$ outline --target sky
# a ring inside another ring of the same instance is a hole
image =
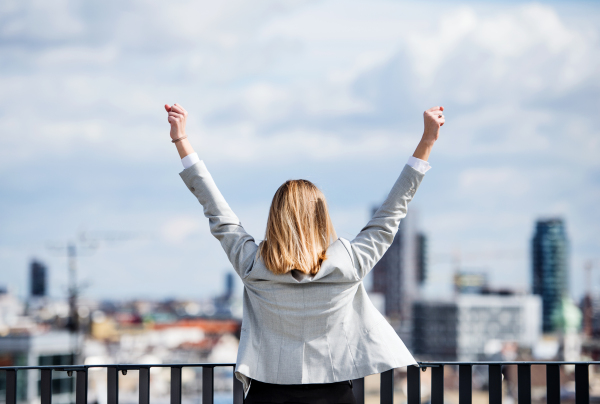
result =
[[[597,121],[600,104],[600,5],[596,2],[445,2],[372,0],[272,1],[71,1],[7,0],[0,2],[0,283],[23,297],[27,292],[28,266],[33,257],[48,264],[50,295],[63,298],[67,284],[66,243],[78,243],[78,275],[85,296],[93,298],[202,298],[221,292],[230,264],[210,232],[200,206],[178,176],[182,166],[170,138],[164,103],[179,103],[189,111],[188,136],[247,231],[261,241],[271,198],[279,185],[289,178],[308,178],[324,190],[339,237],[352,239],[369,219],[371,207],[384,199],[422,135],[422,111],[437,104],[445,107],[446,123],[430,157],[431,167],[409,208],[429,240],[429,278],[422,291],[425,297],[450,296],[454,267],[487,273],[491,286],[530,290],[530,245],[536,218],[564,217],[570,242],[570,292],[576,299],[587,289],[600,294],[600,132]],[[591,281],[584,276],[584,262],[594,263]]]

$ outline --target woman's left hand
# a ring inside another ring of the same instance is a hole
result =
[[[183,107],[175,103],[171,106],[165,103],[165,109],[168,113],[168,121],[171,126],[170,135],[173,140],[186,136],[185,127],[188,113]]]
[[[171,125],[170,136],[173,140],[181,139],[175,142],[180,158],[182,158],[195,152],[186,136],[186,132],[185,127],[188,113],[184,108],[177,104],[173,104],[172,107],[165,103],[165,109],[168,113],[168,121]]]

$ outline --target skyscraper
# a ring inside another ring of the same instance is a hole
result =
[[[425,234],[419,233],[416,240],[417,256],[416,255],[417,263],[417,277],[419,284],[423,284],[427,278],[428,260],[427,261],[428,253],[427,238]]]
[[[542,316],[543,332],[554,332],[553,314],[560,304],[563,297],[568,291],[568,242],[564,222],[561,218],[537,220],[534,236],[532,240],[532,279],[533,293],[542,296]]]
[[[385,299],[385,315],[391,318],[409,324],[412,317],[412,304],[419,296],[419,286],[425,274],[426,254],[424,237],[419,237],[415,230],[415,216],[414,211],[406,216],[401,222],[399,228],[391,245],[378,263],[373,267],[373,277],[372,292],[381,293]]]
[[[46,296],[47,290],[47,268],[43,263],[33,260],[30,264],[30,296],[35,297],[41,297]]]
[[[233,294],[234,288],[234,274],[230,272],[228,272],[225,276],[225,291],[224,296],[223,296],[226,301],[230,300]]]

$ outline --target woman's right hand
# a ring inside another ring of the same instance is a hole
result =
[[[184,108],[177,104],[173,104],[172,107],[165,103],[165,109],[168,113],[168,121],[171,126],[170,135],[173,140],[186,136],[185,127],[188,113]]]

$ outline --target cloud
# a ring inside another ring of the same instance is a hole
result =
[[[188,216],[182,216],[169,219],[163,226],[162,235],[167,242],[176,244],[182,242],[198,231],[200,226],[197,218]]]
[[[62,0],[47,2],[8,0],[1,5],[0,12],[1,26],[0,33],[0,39],[5,43],[21,43],[29,41],[47,43],[62,41],[81,35],[86,30],[82,20],[77,17],[73,6],[69,0]]]
[[[202,262],[212,268],[227,268],[228,262],[210,238],[196,203],[176,177],[181,166],[170,142],[162,104],[178,102],[190,111],[188,134],[227,196],[246,214],[256,235],[264,231],[264,216],[272,193],[282,178],[313,175],[327,190],[332,212],[340,212],[341,231],[351,234],[363,226],[371,205],[382,200],[422,132],[422,111],[433,105],[444,104],[448,121],[431,156],[432,167],[415,198],[435,251],[446,251],[452,246],[526,245],[534,217],[550,212],[566,215],[572,237],[574,260],[600,252],[599,177],[600,132],[595,119],[600,98],[600,32],[596,23],[598,5],[579,3],[444,3],[341,0],[280,2],[275,0],[243,1],[92,1],[84,4],[62,1],[4,1],[0,7],[0,143],[0,244],[70,233],[93,217],[95,227],[124,225],[161,235],[152,246],[137,246],[133,255],[123,250],[116,273],[127,268],[137,276],[147,270],[159,277],[163,268],[180,268],[182,277],[190,262]],[[20,268],[29,260],[27,250],[1,249],[0,266]],[[123,220],[108,220],[118,213]],[[200,279],[191,269],[188,276]]]
[[[408,86],[411,95],[418,99],[430,92],[461,107],[477,105],[483,102],[497,104],[502,102],[523,106],[548,97],[558,98],[588,83],[597,82],[600,56],[597,45],[597,36],[577,27],[567,27],[551,7],[539,5],[511,6],[497,13],[478,13],[473,8],[465,7],[442,16],[436,29],[426,32],[414,32],[407,38],[400,53],[389,61],[388,66],[382,66],[377,74],[388,74],[385,79],[379,81],[381,94],[385,94],[389,87],[399,80],[397,90]],[[407,95],[401,91],[397,91],[400,98]],[[385,97],[380,102],[391,101]]]
[[[484,168],[464,170],[459,176],[460,192],[465,192],[474,196],[485,197],[485,195],[502,193],[510,197],[517,197],[522,196],[530,189],[530,185],[527,180],[516,168],[508,167],[496,167],[492,168]]]

